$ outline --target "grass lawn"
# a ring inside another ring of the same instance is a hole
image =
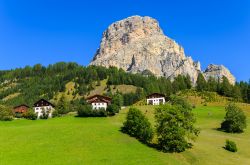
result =
[[[117,165],[143,165],[147,164],[151,165],[180,164],[190,164],[213,165],[217,164],[234,165],[243,165],[250,164],[250,121],[248,120],[249,127],[244,134],[229,134],[217,131],[225,112],[223,107],[208,107],[200,106],[193,111],[197,117],[197,127],[201,128],[201,133],[194,144],[193,148],[182,153],[178,154],[163,153],[148,147],[142,144],[135,139],[123,134],[119,130],[126,115],[127,109],[122,110],[120,114],[114,117],[106,118],[77,118],[70,116],[45,120],[30,121],[26,120],[17,120],[10,122],[0,122],[0,165],[70,165],[112,164]],[[226,139],[234,140],[237,144],[239,149],[238,153],[232,153],[223,149]],[[154,108],[150,106],[141,106],[139,107],[153,122],[153,112]]]

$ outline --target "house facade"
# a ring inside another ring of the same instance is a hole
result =
[[[28,112],[28,110],[30,107],[24,104],[20,105],[19,105],[13,108],[13,113],[14,113],[16,117],[22,117],[22,115]]]
[[[165,95],[157,93],[153,93],[153,94],[148,95],[146,99],[147,99],[147,105],[158,105],[165,104],[166,100],[165,99]]]
[[[52,116],[52,114],[55,109],[54,110],[55,106],[53,104],[48,101],[44,99],[42,99],[38,101],[34,104],[33,109],[34,107],[34,112],[36,113],[38,118],[40,118],[44,113],[48,114],[48,117],[51,118]]]
[[[89,97],[86,99],[89,104],[91,104],[93,110],[105,109],[106,110],[109,104],[110,106],[112,99],[106,96],[99,95],[95,95],[90,97]]]

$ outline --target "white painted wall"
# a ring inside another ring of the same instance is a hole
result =
[[[160,100],[164,100],[162,102],[162,104],[165,104],[165,98],[164,97],[161,97],[157,98],[149,98],[147,99],[147,103],[149,106],[151,101],[152,101],[152,105],[160,105]]]
[[[52,114],[54,110],[55,109],[51,106],[45,106],[41,107],[34,107],[34,111],[37,115],[39,119],[42,114],[42,111],[43,109],[48,112],[49,112],[49,118],[52,118]]]
[[[103,108],[106,110],[108,105],[108,104],[104,102],[99,102],[101,103],[92,103],[92,108],[93,110],[97,110]]]

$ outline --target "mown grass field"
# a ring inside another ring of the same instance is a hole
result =
[[[163,165],[167,164],[172,165],[186,164],[213,165],[217,164],[224,165],[245,165],[250,164],[250,117],[248,112],[248,127],[245,133],[241,134],[229,134],[215,130],[219,127],[225,113],[223,106],[199,106],[193,111],[197,117],[197,125],[201,130],[200,136],[197,139],[193,148],[182,153],[163,153],[148,147],[142,144],[135,139],[119,131],[128,109],[122,110],[120,114],[114,117],[104,118],[78,118],[70,116],[45,120],[30,121],[26,120],[17,120],[10,122],[0,122],[0,165],[85,165],[107,164],[122,165]],[[240,151],[236,153],[228,152],[222,148],[227,138],[236,142]],[[150,119],[153,123],[153,114],[154,108],[150,106],[138,106]]]

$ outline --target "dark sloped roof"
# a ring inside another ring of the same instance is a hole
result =
[[[163,94],[157,93],[153,93],[149,95],[148,94],[147,98],[152,98],[161,97],[165,97],[165,95]]]
[[[110,104],[112,99],[110,97],[99,95],[94,95],[92,96],[91,96],[86,99],[88,103],[103,102],[105,102],[109,104],[109,102]]]
[[[20,108],[18,107],[24,106],[28,108],[31,108],[29,106],[25,104],[21,104],[21,105],[16,106],[12,109]]]
[[[39,107],[51,105],[53,107],[55,107],[55,105],[54,105],[48,101],[44,99],[41,99],[35,103],[34,104],[33,106],[35,107]]]

